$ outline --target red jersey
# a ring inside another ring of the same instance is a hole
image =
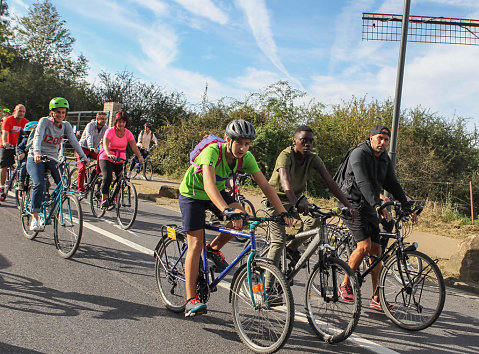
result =
[[[4,119],[2,125],[2,135],[4,130],[8,131],[7,132],[7,142],[11,145],[15,146],[17,142],[20,130],[24,128],[25,124],[29,122],[29,120],[25,118],[22,118],[19,123],[16,121],[14,116],[12,115]],[[3,146],[3,140],[0,145]]]

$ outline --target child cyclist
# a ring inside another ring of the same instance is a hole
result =
[[[206,312],[206,304],[201,303],[196,292],[196,285],[199,267],[199,262],[203,245],[205,218],[205,210],[209,209],[216,214],[231,215],[235,213],[246,213],[240,204],[230,195],[225,190],[225,183],[238,169],[239,159],[243,159],[241,170],[252,175],[253,180],[258,184],[267,198],[289,226],[294,222],[283,206],[275,191],[270,185],[260,170],[254,157],[248,150],[251,142],[256,138],[255,128],[247,120],[234,120],[227,125],[225,134],[226,143],[221,146],[222,152],[219,151],[220,145],[213,143],[205,147],[194,160],[195,165],[202,167],[200,172],[193,165],[188,169],[181,183],[179,201],[182,217],[183,230],[187,236],[188,249],[185,264],[185,273],[187,302],[185,308],[185,317],[198,315]],[[218,270],[224,270],[228,265],[220,249],[234,236],[220,233],[207,247],[207,255],[215,264]],[[226,226],[242,230],[243,220],[231,220]]]
[[[21,164],[16,190],[23,191],[25,186],[24,185],[27,173],[26,165],[28,150],[30,146],[33,141],[33,135],[31,138],[30,136],[35,129],[39,121],[31,121],[25,125],[23,129],[20,131],[16,147],[16,151],[18,163]]]

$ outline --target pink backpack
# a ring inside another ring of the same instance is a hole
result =
[[[216,168],[222,160],[222,150],[223,145],[226,141],[212,134],[208,135],[205,135],[202,140],[198,143],[190,153],[189,158],[190,156],[190,163],[197,168],[193,173],[198,173],[202,172],[202,168],[194,162],[196,158],[205,148],[211,144],[216,143],[219,148],[219,155],[218,160],[215,165]],[[242,158],[238,160],[238,165],[237,172],[241,169],[243,160]],[[235,172],[233,175],[233,181],[237,177]],[[193,181],[193,195],[195,195],[194,186],[194,178]]]

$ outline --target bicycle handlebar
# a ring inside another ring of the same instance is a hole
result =
[[[321,209],[318,205],[312,204],[311,205],[308,201],[309,213],[311,216],[316,218],[320,217],[329,218],[334,216],[349,215],[350,215],[350,213],[349,208],[345,207],[341,208],[328,209],[330,210],[327,212],[319,210]],[[307,197],[305,195],[301,195],[298,199],[293,208],[295,212],[296,210],[297,212],[299,204]]]
[[[418,205],[411,209],[411,205],[412,207],[416,202],[413,200],[407,202],[404,206],[398,201],[392,201],[386,202],[381,205],[378,210],[378,214],[381,214],[382,210],[387,207],[392,206],[396,207],[395,208],[398,212],[398,216],[399,218],[413,214],[419,215],[422,211],[424,206]]]

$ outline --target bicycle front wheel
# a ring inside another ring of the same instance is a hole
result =
[[[360,316],[361,306],[361,298],[359,286],[356,276],[349,266],[342,260],[335,257],[328,257],[326,262],[316,264],[308,280],[305,293],[305,301],[308,321],[313,329],[321,339],[328,343],[337,343],[342,341],[349,337],[357,325]],[[338,290],[346,274],[349,278],[354,298],[353,302],[346,302],[338,295]]]
[[[144,162],[143,167],[143,173],[145,180],[149,180],[148,181],[152,180],[153,172],[153,168],[151,160],[149,158]]]
[[[102,195],[101,190],[102,177],[98,177],[92,182],[92,186],[90,196],[90,205],[93,216],[97,218],[101,218],[105,214],[106,210],[107,209],[101,208]]]
[[[417,251],[405,251],[400,258],[394,256],[389,259],[384,266],[380,274],[379,281],[379,294],[382,308],[388,318],[399,327],[409,330],[415,331],[424,329],[432,325],[437,319],[441,313],[445,302],[445,283],[441,272],[435,262],[429,256]],[[401,280],[397,281],[398,273]]]
[[[178,313],[184,311],[186,299],[185,278],[185,267],[184,269],[186,241],[183,235],[176,233],[176,240],[165,237],[159,242],[155,252],[155,276],[161,300],[167,308],[174,312]]]
[[[138,203],[137,193],[135,188],[133,184],[129,181],[125,181],[122,185],[121,189],[119,190],[116,205],[117,220],[121,228],[125,230],[131,228],[135,220],[137,215]]]
[[[241,340],[249,349],[259,353],[271,353],[280,349],[289,337],[291,332],[294,320],[294,303],[291,290],[284,276],[277,267],[264,261],[254,260],[251,265],[251,271],[252,291],[255,304],[253,305],[249,289],[247,266],[243,265],[235,274],[231,284],[230,299],[232,304],[233,318],[234,325]],[[266,288],[265,279],[269,279],[270,289]]]
[[[60,256],[64,258],[69,258],[74,255],[78,248],[81,240],[83,225],[83,218],[81,206],[76,196],[70,193],[64,193],[62,197],[55,216],[54,223],[54,239],[55,245]]]

